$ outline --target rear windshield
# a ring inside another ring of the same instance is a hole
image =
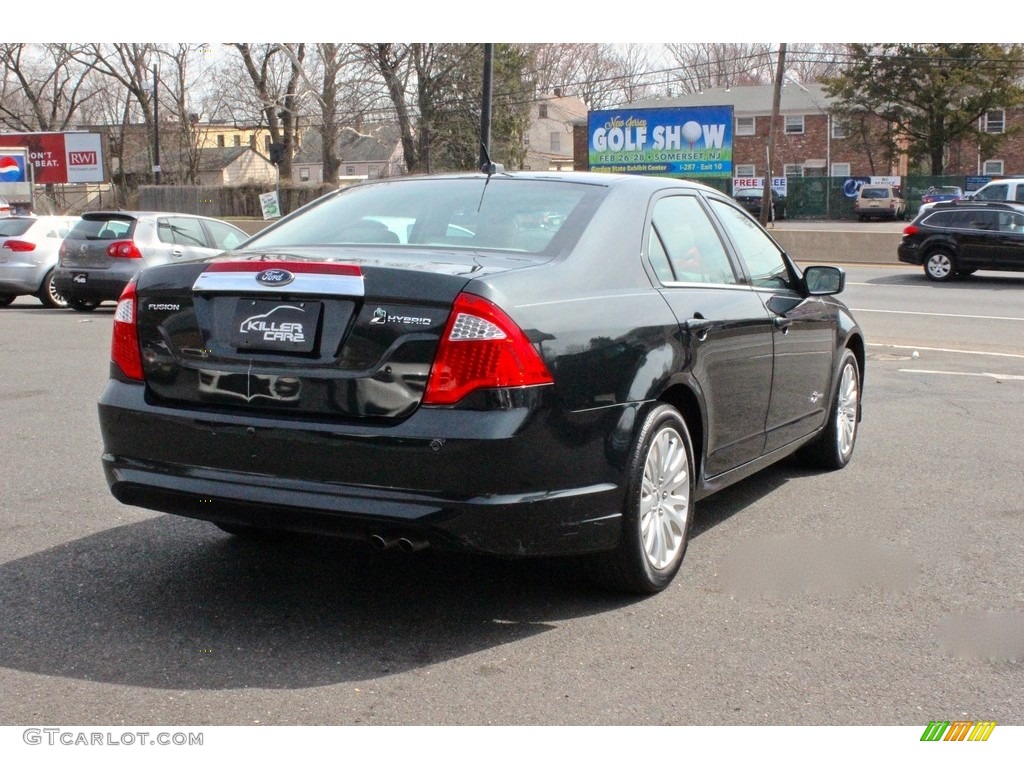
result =
[[[78,240],[112,240],[131,237],[136,221],[132,219],[80,219],[69,233],[68,238]]]
[[[0,237],[11,237],[23,235],[31,226],[35,220],[17,219],[0,219]]]
[[[861,187],[860,194],[861,198],[872,199],[886,199],[890,197],[890,190],[887,188],[873,188]]]
[[[530,253],[543,253],[557,238],[564,243],[570,231],[579,231],[606,189],[602,187],[576,183],[514,179],[496,176],[485,183],[485,179],[422,179],[370,184],[353,187],[316,204],[299,216],[251,240],[245,248],[259,249],[309,245],[378,244],[507,250]]]

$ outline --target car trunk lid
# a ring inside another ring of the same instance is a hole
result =
[[[365,418],[399,419],[411,414],[420,404],[442,332],[455,299],[470,280],[536,263],[536,259],[435,251],[408,253],[388,248],[361,255],[356,248],[330,250],[298,248],[286,253],[258,253],[243,257],[225,257],[204,263],[167,266],[144,271],[138,283],[138,329],[146,384],[152,393],[163,401],[346,419]]]

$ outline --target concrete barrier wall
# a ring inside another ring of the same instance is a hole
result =
[[[803,263],[849,263],[898,264],[897,249],[902,237],[900,232],[828,230],[824,229],[804,230],[775,228],[771,230],[771,234],[795,261]]]

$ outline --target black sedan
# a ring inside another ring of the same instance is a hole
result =
[[[664,178],[599,174],[497,174],[371,181],[325,196],[272,226],[235,251],[212,260],[146,268],[126,289],[115,312],[110,379],[99,401],[106,478],[114,496],[125,503],[211,521],[241,537],[285,529],[360,538],[381,548],[466,550],[510,557],[576,555],[598,581],[617,589],[648,594],[667,587],[681,564],[696,501],[795,452],[815,466],[841,469],[852,457],[861,413],[865,342],[855,319],[834,296],[844,288],[844,274],[833,266],[797,267],[767,233],[729,198],[701,185]]]
[[[764,193],[763,189],[741,188],[734,192],[734,198],[755,217],[759,218],[762,210]],[[768,220],[781,220],[786,218],[786,198],[773,188],[771,192],[772,210]]]

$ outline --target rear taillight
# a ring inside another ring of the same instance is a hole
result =
[[[108,256],[118,258],[143,258],[141,253],[132,240],[122,240],[113,242],[107,247],[106,252]]]
[[[470,393],[479,389],[533,386],[553,383],[553,379],[542,359],[523,331],[498,307],[485,299],[469,294],[460,294],[457,298],[442,337],[422,402],[431,405],[449,405],[457,402]]]
[[[17,252],[26,252],[35,250],[36,246],[34,243],[18,240],[10,240],[5,241],[2,247]]]
[[[121,294],[115,311],[112,337],[111,358],[127,378],[140,381],[144,380],[137,330],[137,315],[138,303],[134,280],[129,282]]]
[[[905,227],[903,231],[903,237],[915,235],[919,232],[919,228],[912,224]]]

